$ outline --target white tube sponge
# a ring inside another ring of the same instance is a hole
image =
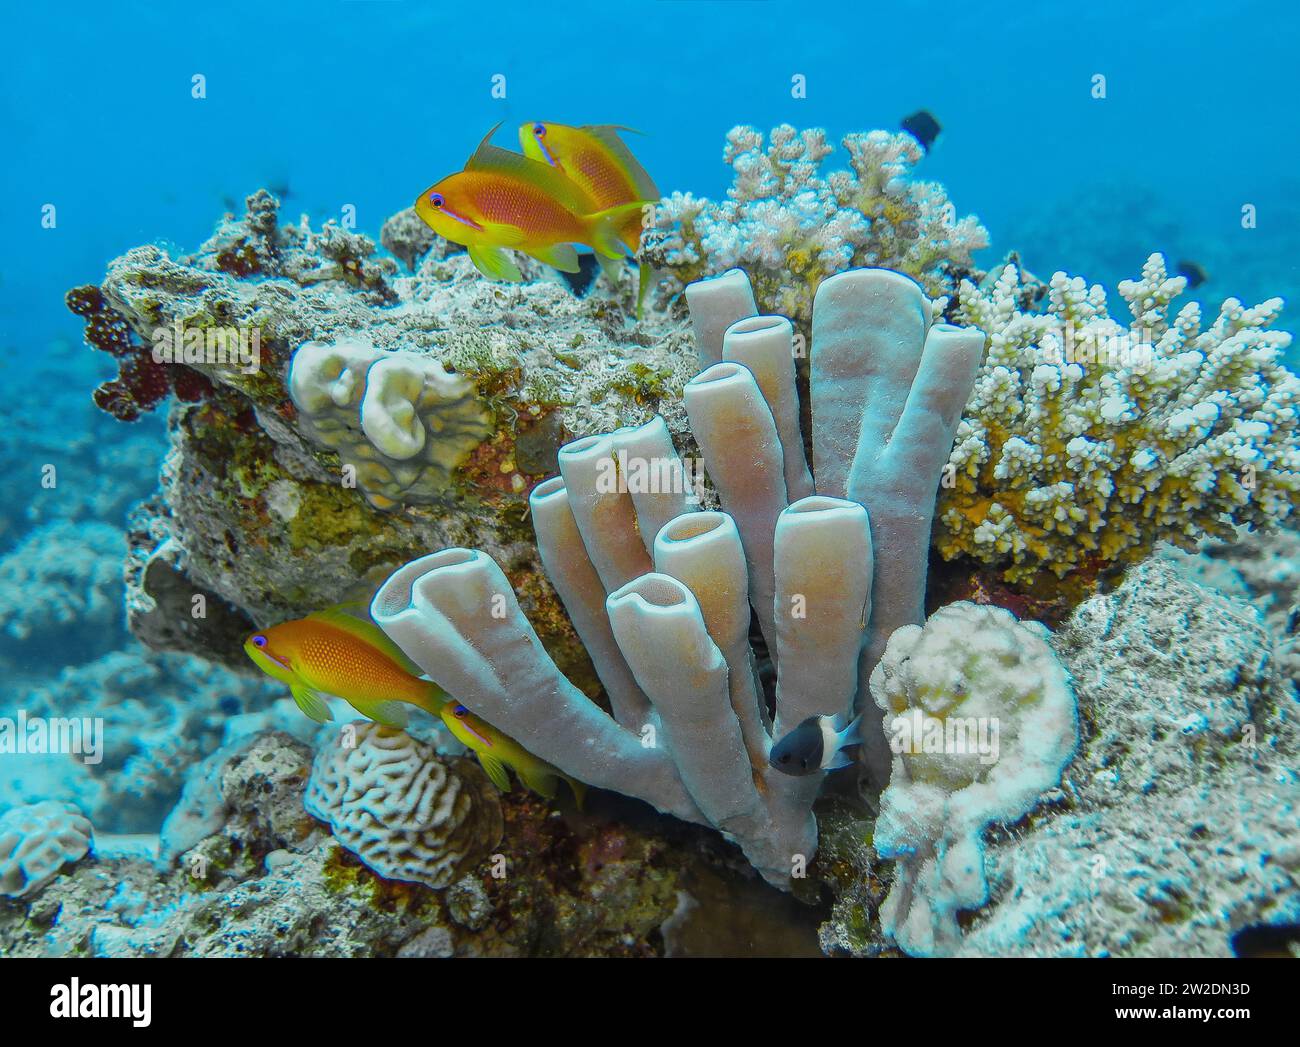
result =
[[[779,667],[774,735],[778,740],[809,716],[837,716],[844,725],[851,719],[858,690],[859,656],[871,607],[873,564],[871,534],[866,510],[858,503],[821,495],[796,501],[781,513],[775,527],[774,549],[776,654]]]
[[[911,955],[948,955],[961,944],[957,912],[982,906],[989,900],[981,836],[991,822],[1010,824],[1031,810],[1040,794],[1057,785],[1078,744],[1077,708],[1067,673],[1046,641],[1047,631],[1038,623],[1020,623],[1004,609],[963,602],[943,607],[922,626],[909,625],[895,632],[869,682],[872,698],[885,715],[893,761],[890,784],[882,796],[873,842],[880,857],[896,859],[894,883],[881,909],[882,929]]]
[[[885,438],[903,409],[931,320],[930,304],[919,285],[906,275],[885,269],[856,269],[825,279],[817,289],[814,300],[810,377],[813,435],[813,467],[818,493],[838,497],[848,497],[849,470],[865,428],[879,438]]]
[[[727,664],[730,701],[740,726],[747,752],[753,767],[765,768],[770,741],[752,654],[748,639],[750,616],[747,567],[741,539],[732,518],[723,512],[695,512],[682,515],[662,527],[654,542],[655,571],[674,577],[688,587],[699,604],[708,633],[721,652]]]
[[[634,504],[620,477],[616,444],[612,436],[608,434],[574,440],[558,451],[558,461],[571,509],[589,556],[607,592],[652,569],[649,553],[640,533]]]
[[[362,340],[344,339],[335,343],[307,342],[294,353],[287,378],[289,394],[299,412],[301,428],[312,441],[337,452],[344,465],[354,468],[357,486],[377,509],[438,501],[452,484],[453,473],[491,432],[490,415],[469,378],[448,373],[437,359],[421,353],[381,350]]]
[[[490,557],[473,550],[452,548],[415,560],[398,570],[380,587],[371,604],[371,617],[428,676],[475,713],[562,771],[589,784],[639,798],[663,811],[694,822],[701,816],[683,786],[670,757],[662,750],[645,747],[569,682],[551,660],[517,602],[509,581]]]
[[[867,506],[878,557],[874,588],[874,611],[869,627],[866,670],[875,665],[892,633],[903,625],[920,623],[924,618],[924,597],[933,514],[942,474],[952,448],[955,431],[981,359],[985,337],[978,329],[936,324],[908,358],[897,361],[900,372],[909,372],[907,389],[871,395],[848,479],[848,497]]]
[[[738,723],[729,701],[727,665],[720,650],[709,636],[697,599],[683,583],[665,574],[648,573],[609,595],[607,605],[613,632],[635,676],[661,716],[665,743],[689,792],[710,824],[745,845],[765,821],[766,813],[760,801]]]
[[[639,426],[621,428],[610,434],[620,458],[620,471],[624,472],[635,510],[638,529],[647,552],[652,554],[655,537],[664,524],[692,508],[688,480],[683,464],[676,452],[668,428],[662,417],[656,414],[651,420]]]
[[[698,356],[702,370],[722,359],[724,333],[735,321],[758,314],[748,275],[743,270],[731,269],[719,276],[695,281],[685,286],[685,295],[693,326]]]
[[[555,477],[536,485],[530,496],[530,510],[542,564],[590,657],[608,696],[615,720],[636,733],[652,720],[650,703],[635,681],[614,640],[605,607],[607,594],[589,558],[570,506],[562,477]]]
[[[752,372],[773,415],[783,451],[784,474],[789,501],[795,501],[813,494],[813,480],[807,464],[800,424],[800,411],[797,391],[793,344],[793,327],[788,319],[778,316],[757,316],[740,320],[730,326],[724,334],[722,355],[724,360],[733,360],[743,364]]]
[[[768,643],[774,642],[772,544],[777,515],[787,506],[782,449],[772,415],[752,373],[738,362],[719,362],[684,385],[684,401],[692,429],[724,508],[733,518],[744,545],[749,575],[749,597]]]

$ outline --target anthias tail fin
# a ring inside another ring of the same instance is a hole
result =
[[[581,268],[576,250],[569,244],[558,244],[543,248],[535,248],[528,251],[530,255],[542,262],[565,273],[577,273]]]
[[[629,215],[639,216],[643,205],[642,200],[615,206],[585,217],[589,227],[590,245],[596,252],[610,258],[622,259],[628,252],[623,237],[623,230]]]

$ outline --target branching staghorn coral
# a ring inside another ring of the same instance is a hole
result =
[[[909,181],[910,170],[925,154],[909,134],[877,131],[847,135],[841,142],[849,154],[850,169],[822,174],[821,163],[833,150],[821,129],[799,131],[787,124],[772,129],[765,150],[763,134],[749,126],[737,126],[729,132],[723,158],[736,172],[727,200],[718,203],[678,192],[660,202],[642,241],[642,255],[656,269],[669,274],[660,291],[666,299],[677,296],[689,282],[735,268],[746,270],[765,309],[786,316],[805,332],[811,317],[814,293],[824,278],[857,266],[892,268],[916,278],[931,296],[951,292],[959,275],[973,268],[972,253],[988,245],[987,233],[973,216],[959,219],[939,183]]]
[[[1185,278],[1168,276],[1163,257],[1149,257],[1140,280],[1123,282],[1118,289],[1134,319],[1130,327],[1108,316],[1105,291],[1059,272],[1051,279],[1045,311],[1029,312],[1021,305],[1024,283],[1014,266],[1008,266],[983,289],[963,281],[956,310],[959,321],[978,327],[989,335],[989,350],[956,436],[950,481],[941,493],[936,545],[947,559],[963,555],[1001,568],[1009,582],[1025,581],[1046,568],[1059,576],[1098,565],[1134,562],[1148,555],[1159,539],[1187,548],[1204,536],[1231,537],[1237,524],[1272,525],[1291,516],[1300,487],[1300,380],[1281,363],[1291,335],[1267,329],[1282,307],[1278,298],[1249,309],[1229,298],[1208,327],[1196,302],[1171,315],[1171,302],[1185,289]]]
[[[818,837],[812,809],[823,774],[793,777],[774,772],[767,759],[774,741],[811,716],[851,719],[869,670],[895,627],[921,623],[930,524],[939,475],[984,344],[981,332],[932,323],[932,304],[913,280],[888,270],[857,270],[828,279],[817,291],[812,354],[815,488],[799,431],[792,326],[784,317],[754,317],[752,289],[738,270],[688,290],[702,370],[683,390],[686,411],[723,511],[694,510],[685,476],[663,419],[572,442],[559,452],[560,475],[536,487],[530,499],[540,556],[608,693],[614,716],[602,712],[558,672],[523,614],[502,571],[487,555],[468,549],[446,549],[410,563],[381,586],[370,607],[374,620],[441,686],[476,713],[570,775],[644,800],[665,812],[713,826],[735,841],[769,882],[785,887],[813,855]],[[749,641],[751,607],[779,671],[770,704]],[[881,783],[889,762],[878,718],[868,716],[863,730]]]

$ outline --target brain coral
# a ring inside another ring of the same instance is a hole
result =
[[[65,863],[78,860],[88,852],[92,836],[91,824],[74,805],[53,801],[12,808],[0,815],[0,893],[12,897],[19,897],[38,890],[57,875]]]
[[[668,273],[662,292],[672,298],[693,280],[741,267],[749,274],[757,299],[767,312],[785,315],[806,331],[811,318],[813,297],[822,279],[856,266],[891,268],[914,277],[931,296],[951,291],[959,274],[972,268],[972,252],[987,245],[987,234],[974,216],[959,219],[940,184],[907,180],[906,176],[925,153],[911,135],[878,131],[847,135],[841,142],[849,154],[850,169],[821,174],[820,163],[832,150],[822,129],[799,130],[783,124],[770,132],[766,150],[762,133],[749,126],[737,126],[729,132],[723,157],[736,173],[726,201],[716,202],[677,192],[661,202],[643,239],[643,254],[653,266]]]
[[[1025,307],[1033,291],[1012,264],[981,288],[963,280],[954,322],[981,327],[989,336],[989,349],[959,427],[940,498],[935,543],[946,559],[964,555],[1001,568],[1007,581],[1019,582],[1045,567],[1062,577],[1083,567],[1139,561],[1162,539],[1186,548],[1205,535],[1231,537],[1237,524],[1268,525],[1290,517],[1300,488],[1300,380],[1281,363],[1291,335],[1267,329],[1283,305],[1279,298],[1248,309],[1230,297],[1207,327],[1199,303],[1188,303],[1171,318],[1171,301],[1185,289],[1183,277],[1168,278],[1163,257],[1149,257],[1140,280],[1120,282],[1119,291],[1134,318],[1130,327],[1109,316],[1103,288],[1058,272],[1051,280],[1042,312]]]
[[[449,761],[439,757],[433,748],[401,732],[367,721],[348,725],[338,739],[344,740],[349,729],[355,730],[355,746],[328,743],[317,752],[304,800],[308,812],[330,825],[337,840],[381,876],[389,879],[417,882],[436,889],[445,887],[486,857],[502,838],[503,820],[496,790],[470,760]]]

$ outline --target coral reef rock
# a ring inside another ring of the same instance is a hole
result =
[[[150,367],[201,378],[205,391],[173,402],[159,494],[132,523],[131,625],[144,640],[242,664],[231,628],[168,630],[148,613],[158,601],[186,592],[221,601],[257,625],[296,617],[342,600],[364,598],[389,571],[427,549],[474,542],[508,566],[554,649],[576,646],[539,572],[524,520],[528,492],[539,477],[554,470],[556,450],[569,438],[648,419],[659,409],[676,433],[686,428],[678,396],[694,365],[684,321],[653,310],[636,322],[631,295],[604,282],[582,299],[537,266],[529,268],[530,283],[504,285],[483,279],[464,253],[428,248],[407,276],[366,237],[327,222],[322,229],[281,222],[276,198],[262,191],[250,197],[244,217],[229,216],[196,254],[173,257],[157,246],[138,247],[110,263],[86,337]],[[369,381],[342,362],[348,346],[365,346]],[[145,382],[145,400],[131,410],[148,408],[157,383]],[[169,570],[142,570],[158,554]]]
[[[989,885],[987,904],[961,914],[961,956],[1231,956],[1233,934],[1250,926],[1296,923],[1300,909],[1300,708],[1273,655],[1274,642],[1255,608],[1195,583],[1162,558],[1132,568],[1118,590],[1085,601],[1051,641],[1072,679],[1080,713],[1081,745],[1060,780],[1026,816],[1009,827],[985,831],[983,865]],[[886,946],[877,925],[883,883],[899,873],[860,847],[840,846],[835,855],[852,868],[821,940],[835,954],[876,955]]]

